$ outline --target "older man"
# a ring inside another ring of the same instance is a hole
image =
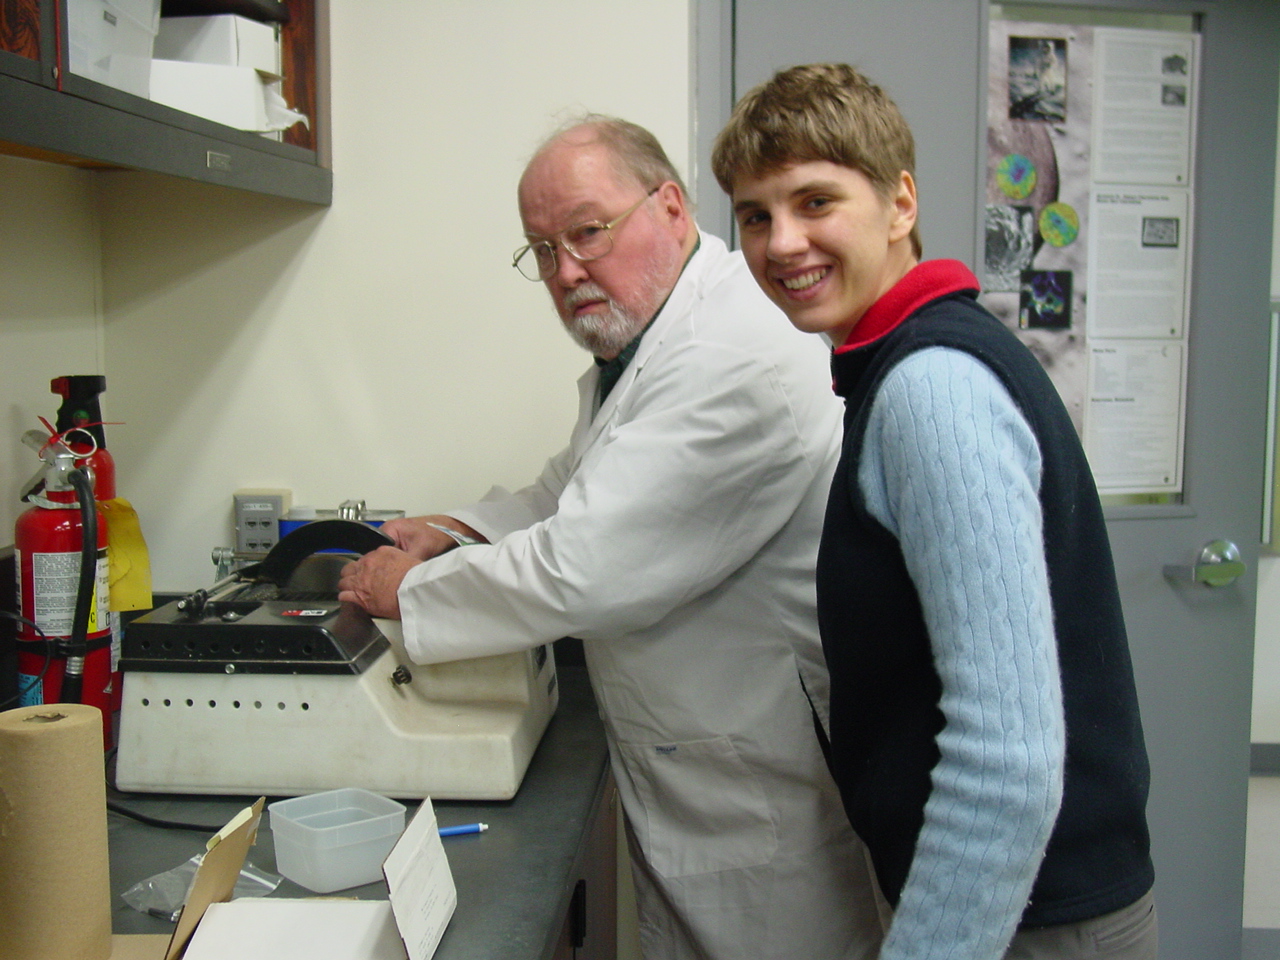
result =
[[[652,960],[874,957],[881,935],[862,846],[849,827],[823,758],[813,718],[827,719],[827,677],[817,637],[813,575],[823,507],[838,449],[841,408],[823,382],[827,352],[793,330],[757,288],[741,258],[695,227],[680,179],[652,134],[624,121],[592,116],[556,134],[534,155],[519,184],[519,204],[527,241],[514,260],[528,278],[543,281],[569,334],[597,360],[580,382],[581,410],[569,443],[532,485],[512,495],[500,490],[465,510],[392,522],[383,527],[401,548],[383,547],[345,569],[340,595],[379,615],[401,617],[409,655],[426,663],[526,649],[567,635],[582,638],[632,844],[643,950]]]

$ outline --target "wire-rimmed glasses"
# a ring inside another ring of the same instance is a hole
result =
[[[537,240],[517,249],[513,255],[512,265],[525,277],[534,282],[545,281],[554,275],[558,268],[557,246],[562,247],[580,263],[600,259],[611,251],[613,244],[611,231],[659,189],[660,184],[610,222],[589,221],[573,225],[551,238]]]

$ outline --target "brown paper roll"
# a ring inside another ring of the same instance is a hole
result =
[[[54,704],[13,709],[0,714],[0,954],[6,960],[107,960],[111,953],[110,889],[102,737],[102,714],[96,707],[76,704]]]

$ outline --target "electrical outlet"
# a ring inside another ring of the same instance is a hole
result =
[[[292,491],[280,489],[254,489],[240,489],[233,494],[235,534],[235,553],[265,556],[279,540],[279,521],[291,508]]]

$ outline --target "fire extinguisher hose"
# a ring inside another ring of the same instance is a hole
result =
[[[60,699],[67,703],[79,703],[82,698],[84,659],[87,652],[87,639],[89,619],[96,586],[97,562],[97,517],[91,477],[84,471],[76,468],[68,473],[67,478],[77,492],[81,517],[82,549],[76,603]]]

